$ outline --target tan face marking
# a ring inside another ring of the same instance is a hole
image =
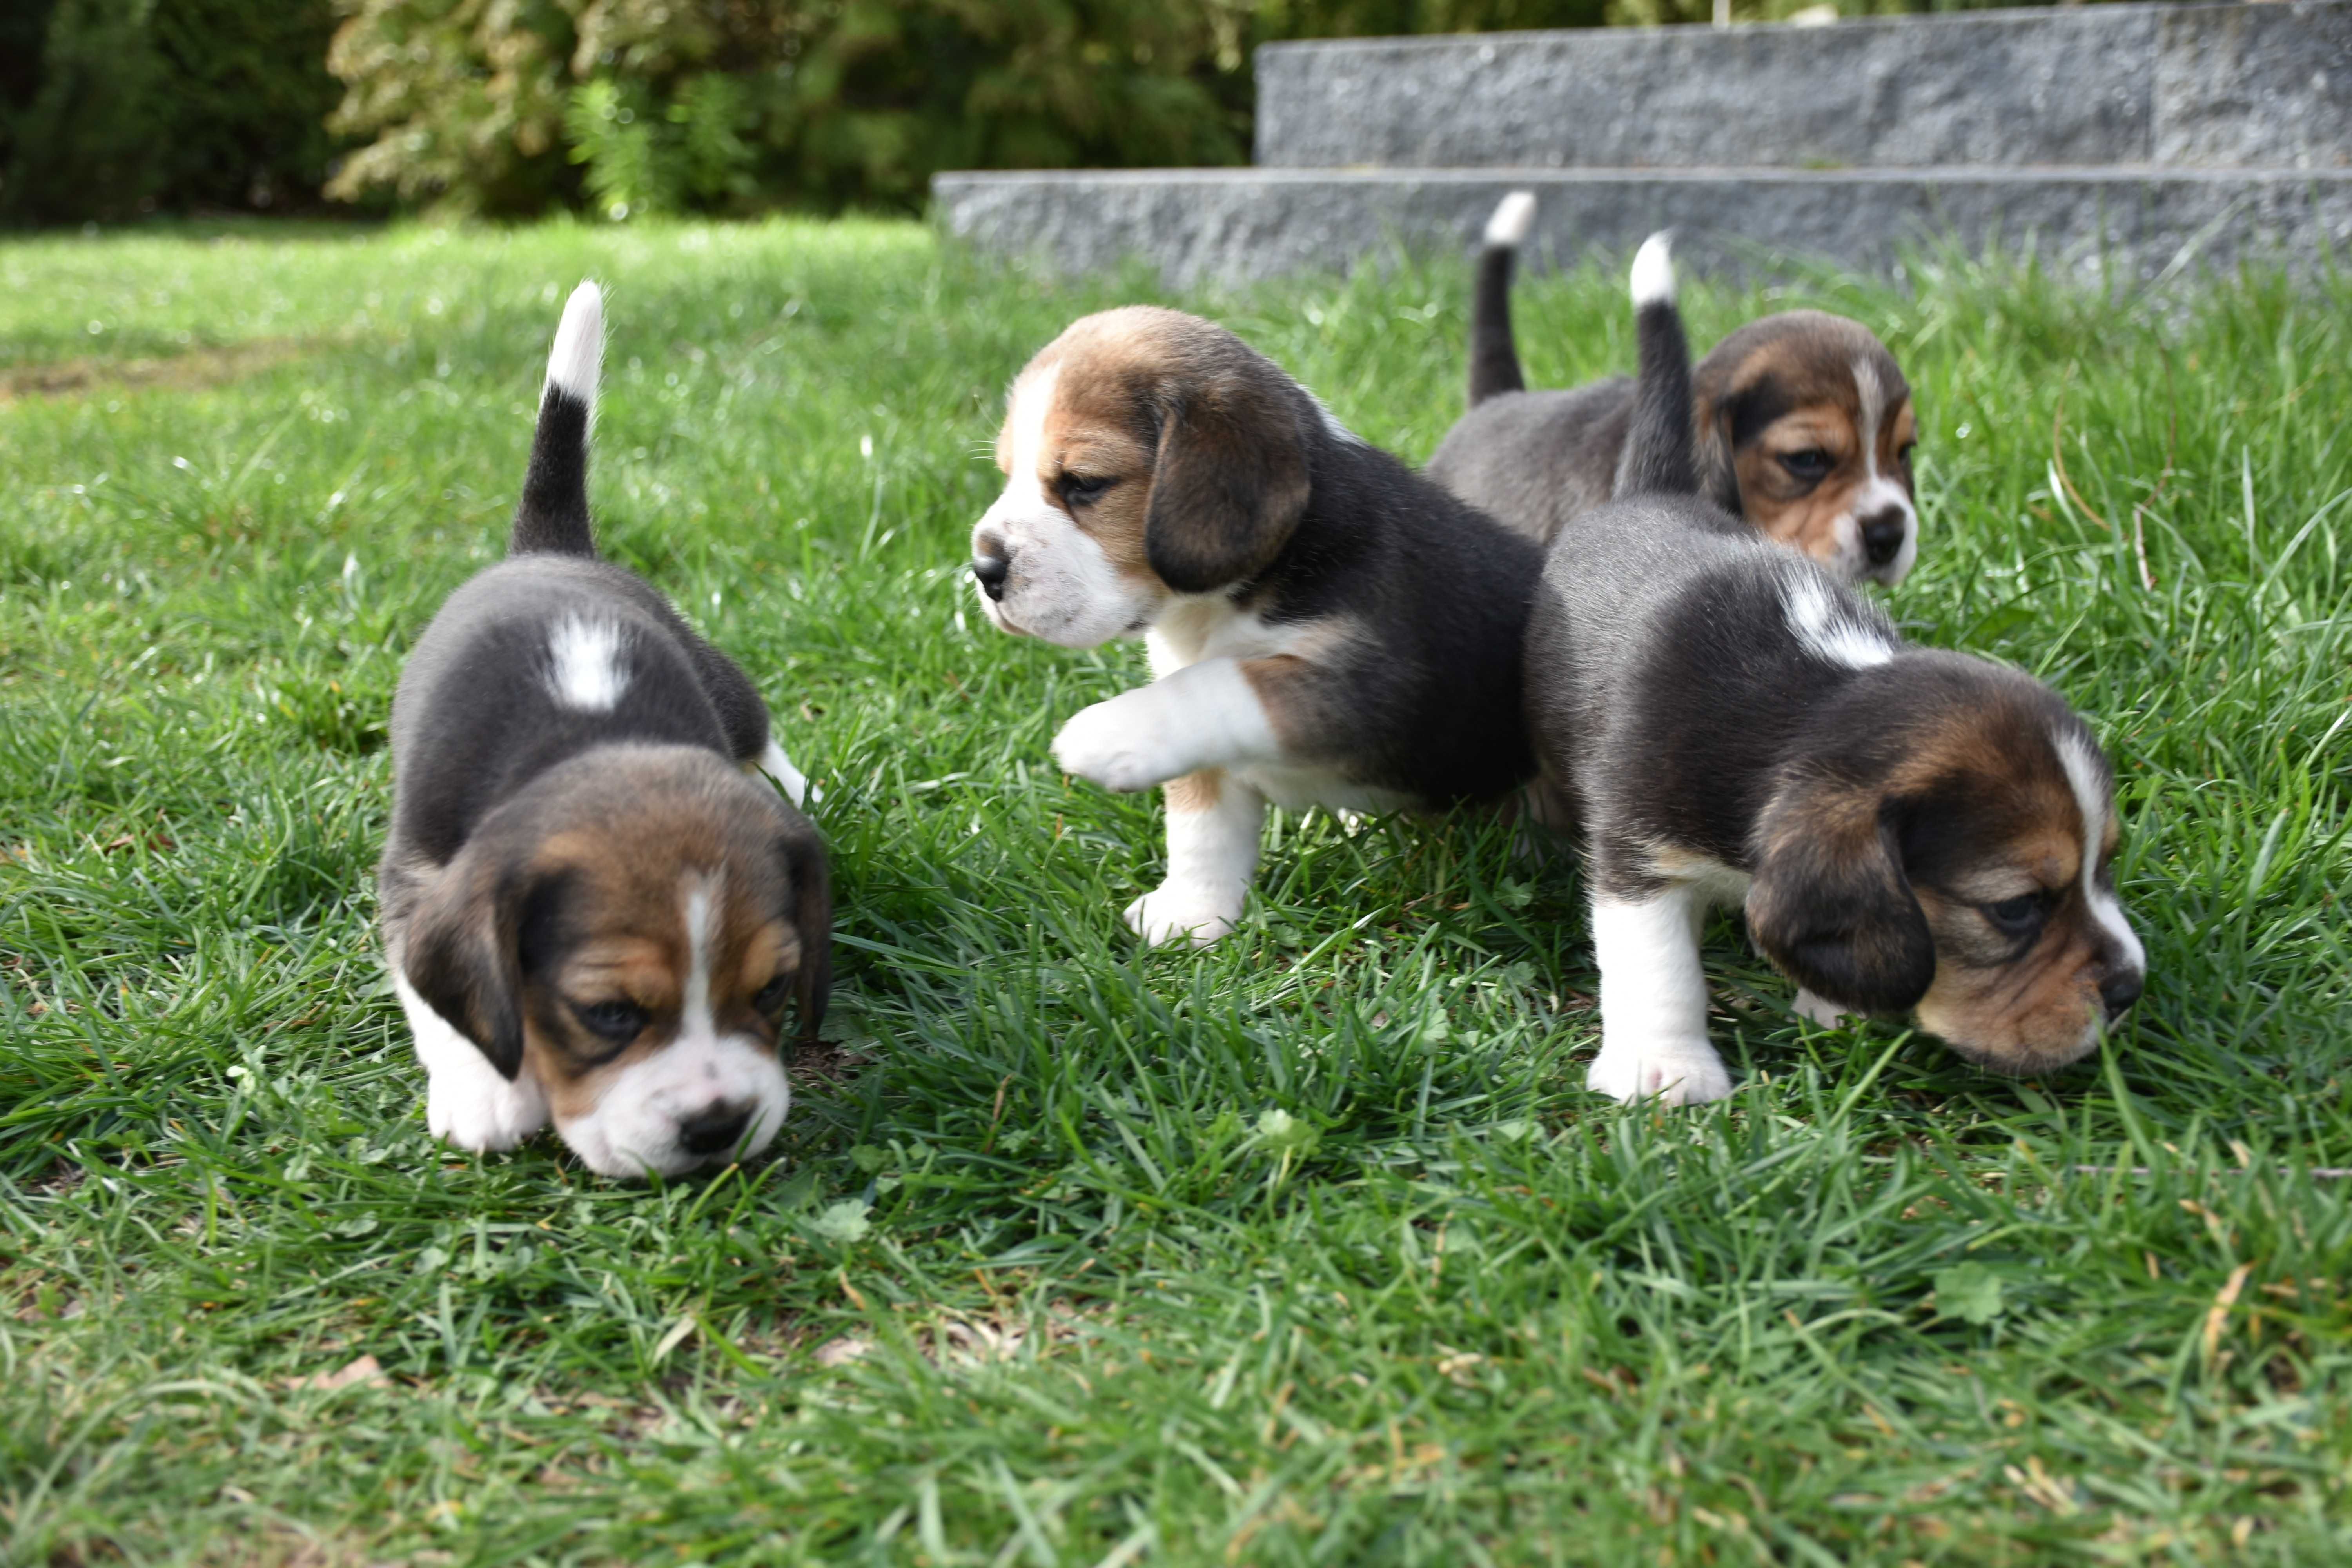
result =
[[[1970,829],[1963,854],[1917,868],[1913,889],[1934,938],[1937,960],[1934,980],[1916,1009],[1917,1021],[1970,1060],[2005,1073],[2026,1077],[2063,1067],[2095,1048],[2106,1016],[2100,982],[2119,964],[2140,963],[2136,938],[2124,952],[2100,909],[2097,873],[2120,837],[2104,788],[2093,804],[2100,819],[2087,822],[2078,781],[2062,752],[2075,742],[2071,731],[2053,739],[2027,725],[2007,735],[1988,725],[1950,749],[1936,798],[1955,804]]]
[[[1006,486],[972,531],[974,560],[1003,566],[1001,582],[982,578],[985,611],[999,628],[1069,647],[1087,647],[1149,629],[1174,599],[1223,586],[1268,563],[1306,502],[1307,477],[1299,418],[1328,419],[1280,372],[1213,323],[1159,308],[1131,307],[1083,318],[1041,352],[1014,381],[997,448]]]
[[[1910,460],[1917,427],[1907,385],[1877,340],[1856,323],[1815,312],[1790,312],[1741,328],[1704,361],[1695,377],[1702,430],[1731,470],[1740,510],[1768,536],[1806,553],[1846,577],[1899,581],[1916,554],[1916,522]],[[1891,541],[1900,541],[1892,555],[1874,556]]]

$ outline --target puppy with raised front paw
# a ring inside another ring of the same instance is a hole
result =
[[[1911,468],[1917,426],[1907,382],[1891,353],[1873,332],[1851,320],[1811,310],[1762,317],[1726,337],[1696,367],[1691,416],[1702,493],[1775,541],[1804,552],[1844,580],[1899,584],[1916,561],[1919,536]],[[1467,411],[1430,458],[1428,472],[1466,500],[1546,543],[1571,519],[1610,499],[1616,490],[1633,413],[1633,383],[1615,377],[1569,390],[1527,390],[1513,337],[1508,297],[1516,255],[1536,216],[1534,195],[1520,191],[1504,197],[1489,224],[1475,284]]]
[[[550,360],[534,441],[505,562],[482,572],[449,597],[410,654],[392,709],[394,809],[379,877],[384,954],[427,1079],[427,1123],[433,1134],[471,1152],[510,1150],[551,1122],[586,1165],[605,1175],[671,1174],[758,1153],[775,1137],[790,1102],[778,1047],[788,1008],[813,1038],[830,992],[830,909],[826,854],[798,806],[806,784],[772,737],[766,710],[742,671],[690,629],[658,591],[595,553],[586,492],[588,439],[602,348],[601,295],[583,283],[567,304]]]
[[[1620,498],[1567,522],[1552,543],[1529,626],[1527,683],[1530,731],[1546,785],[1565,802],[1586,838],[1603,1041],[1587,1084],[1620,1101],[1701,1102],[1730,1093],[1730,1077],[1710,1043],[1699,929],[1709,908],[1740,903],[1756,946],[1801,986],[1795,1006],[1808,1017],[1906,1013],[1969,1061],[2013,1075],[2043,1073],[2080,1058],[2142,992],[2144,952],[2116,899],[2111,871],[2119,835],[2109,764],[2085,723],[2043,684],[1992,662],[1906,645],[1879,610],[1816,563],[1776,547],[1701,493],[1691,447],[1688,358],[1664,244],[1654,238],[1634,268],[1641,364]]]
[[[1539,555],[1535,546],[1347,430],[1310,393],[1227,331],[1177,311],[1135,307],[1083,318],[1039,353],[1013,381],[996,454],[1006,485],[972,531],[973,574],[984,612],[999,629],[1075,648],[1141,636],[1157,679],[1073,715],[1052,747],[1064,770],[1118,792],[1167,786],[1167,879],[1127,909],[1126,921],[1150,942],[1213,942],[1239,921],[1255,871],[1265,804],[1354,809],[1423,807],[1502,797],[1532,772],[1520,718],[1520,644]]]

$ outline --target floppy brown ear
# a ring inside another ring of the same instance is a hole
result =
[[[1272,563],[1304,512],[1309,491],[1307,458],[1296,412],[1265,371],[1255,367],[1190,383],[1174,393],[1162,420],[1146,521],[1145,543],[1148,564],[1163,582],[1180,593],[1202,593],[1245,579]]]
[[[1695,456],[1701,494],[1735,517],[1744,516],[1735,462],[1732,437],[1734,409],[1730,401],[1703,395],[1698,403]]]
[[[1916,1005],[1933,981],[1937,959],[1932,934],[1901,866],[1898,838],[1903,805],[1848,781],[1822,779],[1783,790],[1760,817],[1755,833],[1755,873],[1745,905],[1750,933],[1758,948],[1784,973],[1828,1001],[1869,1013],[1902,1014]]]
[[[462,856],[444,872],[439,885],[419,906],[411,921],[402,952],[402,967],[409,984],[432,1010],[472,1041],[506,1079],[515,1080],[524,1059],[520,973],[520,879],[511,871],[494,873]]]
[[[800,1043],[815,1044],[828,1007],[832,981],[831,908],[828,858],[814,834],[786,838],[783,850],[793,887],[793,921],[803,954],[795,981],[795,999],[801,1022]]]

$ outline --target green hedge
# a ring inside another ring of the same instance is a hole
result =
[[[342,93],[323,66],[335,19],[331,0],[6,0],[0,14],[0,219],[51,223],[125,217],[160,209],[278,210],[316,205],[338,146],[324,122]]]
[[[776,208],[919,207],[931,173],[944,167],[1071,167],[1241,163],[1248,156],[1252,49],[1269,39],[1590,26],[1703,18],[1708,0],[0,0],[0,220],[49,222],[121,217],[158,209],[300,207],[320,199],[509,217],[574,206],[611,218],[663,209],[732,213]],[[1846,12],[1948,8],[1969,0],[1837,0]],[[1741,18],[1785,16],[1808,0],[1736,0]]]

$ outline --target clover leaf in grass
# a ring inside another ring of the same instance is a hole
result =
[[[1319,1142],[1320,1129],[1277,1108],[1263,1112],[1255,1123],[1255,1141],[1262,1149],[1286,1156],[1304,1156],[1312,1152]]]
[[[1991,1323],[2003,1312],[2002,1279],[1981,1263],[1964,1262],[1938,1271],[1934,1278],[1935,1298],[1939,1313],[1979,1326]]]
[[[867,1216],[870,1206],[865,1200],[854,1198],[829,1204],[819,1215],[810,1222],[810,1227],[817,1236],[843,1243],[854,1243],[865,1237],[872,1227]]]

